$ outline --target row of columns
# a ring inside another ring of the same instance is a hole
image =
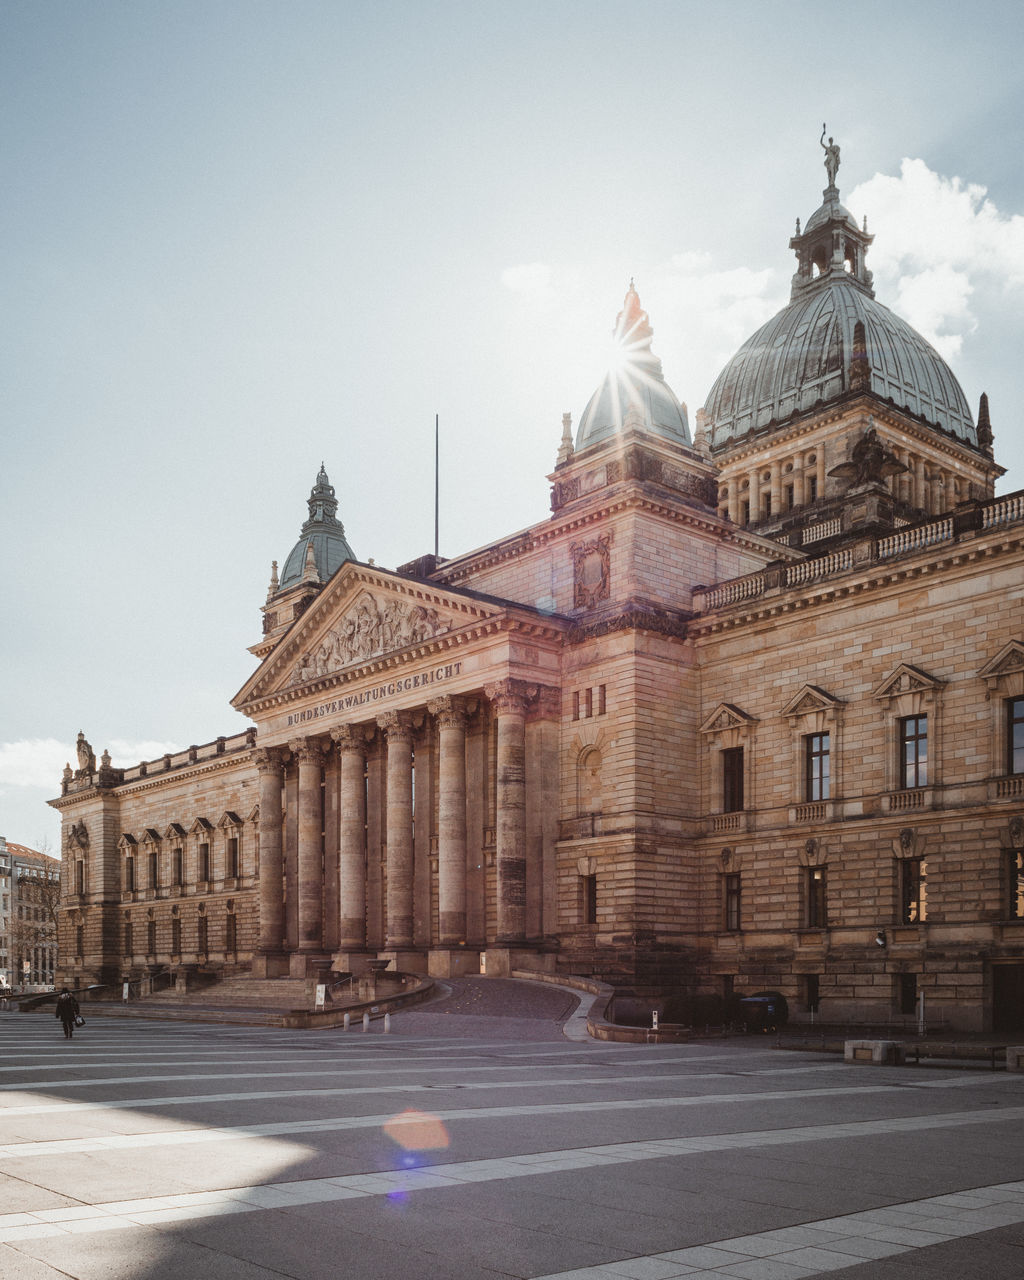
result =
[[[366,795],[364,773],[369,728],[377,727],[385,742],[387,883],[385,905],[385,945],[388,950],[414,946],[413,712],[395,711],[379,715],[373,725],[347,724],[330,730],[340,763],[338,843],[339,911],[339,948],[354,952],[366,947]],[[528,705],[542,694],[551,709],[553,692],[510,679],[485,687],[497,721],[495,812],[497,891],[497,942],[515,943],[526,939],[526,722]],[[426,703],[438,729],[438,946],[456,946],[466,941],[467,792],[466,773],[467,706],[464,699],[451,694]],[[299,739],[288,744],[297,765],[297,938],[299,952],[322,950],[323,883],[321,781],[326,749],[318,739]],[[286,756],[281,748],[261,748],[255,753],[260,782],[260,950],[270,954],[284,949],[285,923],[281,889],[285,863],[282,796]]]
[[[723,481],[724,495],[720,497],[720,510],[736,525],[744,524],[743,502],[749,502],[749,523],[758,522],[762,517],[762,507],[764,496],[770,497],[772,516],[780,514],[785,506],[783,499],[785,485],[793,485],[793,507],[801,507],[811,500],[809,478],[815,478],[815,497],[822,498],[825,492],[826,472],[824,450],[817,448],[813,464],[802,458],[773,460],[766,469],[763,462],[744,477],[737,472]],[[784,461],[793,461],[793,469],[787,473],[783,472]],[[746,491],[741,488],[744,478],[747,483]],[[769,479],[762,479],[767,468]]]

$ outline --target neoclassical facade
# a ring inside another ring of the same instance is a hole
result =
[[[962,1028],[1024,1028],[1024,495],[994,496],[999,475],[987,403],[974,418],[949,367],[919,335],[875,299],[866,260],[871,238],[840,203],[833,164],[821,206],[789,242],[798,262],[790,302],[725,366],[692,429],[652,350],[653,332],[632,283],[616,325],[625,361],[596,391],[574,431],[568,414],[551,477],[551,518],[495,544],[447,560],[428,555],[392,571],[358,559],[348,544],[326,470],[320,467],[297,544],[271,577],[253,674],[232,702],[255,726],[245,733],[123,770],[96,760],[85,740],[54,804],[63,814],[62,976],[79,982],[116,981],[167,968],[273,977],[359,971],[376,958],[432,975],[529,970],[596,975],[638,994],[669,998],[782,990],[794,1016],[897,1023],[920,1015]]]

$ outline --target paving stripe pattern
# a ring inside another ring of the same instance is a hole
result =
[[[380,1202],[430,1204],[431,1196],[494,1183],[524,1186],[550,1177],[747,1153],[916,1137],[929,1142],[955,1133],[1024,1132],[1024,1089],[1019,1078],[991,1073],[879,1071],[807,1055],[773,1055],[765,1050],[538,1044],[533,1052],[514,1040],[444,1043],[433,1038],[333,1037],[329,1048],[308,1036],[221,1028],[211,1031],[146,1024],[97,1030],[102,1046],[85,1048],[83,1035],[64,1054],[46,1041],[38,1020],[0,1019],[5,1094],[0,1101],[0,1151],[4,1175],[31,1186],[33,1165],[106,1153],[146,1160],[163,1148],[229,1148],[276,1139],[314,1140],[318,1134],[379,1132],[395,1118],[395,1108],[361,1115],[346,1108],[374,1096],[408,1099],[463,1135],[545,1118],[594,1124],[655,1115],[685,1130],[688,1114],[725,1120],[739,1108],[757,1107],[773,1124],[625,1141],[545,1148],[483,1159],[418,1158],[415,1166],[320,1177],[280,1178],[186,1192],[51,1203],[55,1196],[40,1194],[40,1205],[0,1215],[0,1248],[116,1232],[130,1241],[134,1233],[302,1207]],[[596,1265],[544,1272],[542,1280],[735,1276],[751,1280],[797,1280],[1024,1224],[1024,1180],[961,1187],[953,1170],[948,1192],[724,1238],[680,1242],[684,1247],[609,1259]],[[883,1108],[885,1115],[792,1124],[792,1111],[799,1108]],[[545,1100],[472,1105],[468,1097],[500,1091],[543,1092]],[[89,1129],[77,1136],[55,1137],[31,1128],[64,1121]],[[197,1091],[146,1097],[145,1087],[170,1079]],[[164,1108],[193,1109],[182,1127],[165,1128]],[[312,1083],[289,1089],[262,1089],[261,1082],[283,1076]],[[296,1103],[341,1109],[338,1114],[294,1115]],[[203,1110],[231,1108],[232,1122],[206,1123]],[[235,1087],[215,1094],[198,1091],[211,1079],[232,1080]],[[120,1132],[112,1121],[127,1112],[142,1132]],[[266,1120],[251,1116],[279,1104],[288,1116]],[[367,1082],[314,1086],[334,1074]],[[466,1106],[434,1105],[454,1095],[467,1097]],[[540,1277],[537,1271],[508,1270],[496,1274]],[[966,1093],[969,1106],[949,1105]]]

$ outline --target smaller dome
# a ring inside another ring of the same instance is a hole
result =
[[[346,539],[343,524],[335,518],[338,504],[323,463],[308,500],[309,516],[302,526],[299,539],[286,558],[280,575],[279,590],[284,590],[307,577],[307,564],[311,549],[317,581],[324,583],[348,560],[354,560],[355,556]]]
[[[685,411],[664,379],[660,359],[651,352],[652,329],[631,280],[614,332],[621,357],[614,368],[610,369],[586,406],[578,429],[575,448],[580,450],[620,434],[626,426],[655,435],[679,445],[689,446],[691,442]]]

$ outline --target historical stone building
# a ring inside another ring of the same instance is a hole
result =
[[[54,804],[64,815],[63,975],[79,981],[113,981],[161,968],[249,969],[258,976],[360,970],[372,956],[438,975],[530,969],[595,974],[639,993],[785,992],[793,1016],[898,1022],[927,1002],[928,1018],[967,1028],[1024,1028],[1024,493],[996,498],[992,432],[984,400],[976,423],[950,368],[918,334],[875,299],[866,262],[871,238],[840,203],[831,150],[823,204],[789,242],[798,259],[790,303],[743,346],[718,377],[692,435],[685,411],[664,381],[647,317],[631,284],[618,324],[624,361],[590,399],[574,437],[568,415],[551,482],[551,519],[453,560],[426,556],[394,571],[356,560],[337,517],[334,491],[321,467],[298,542],[270,583],[254,674],[232,701],[256,726],[246,733],[123,770],[95,761],[85,740]]]

